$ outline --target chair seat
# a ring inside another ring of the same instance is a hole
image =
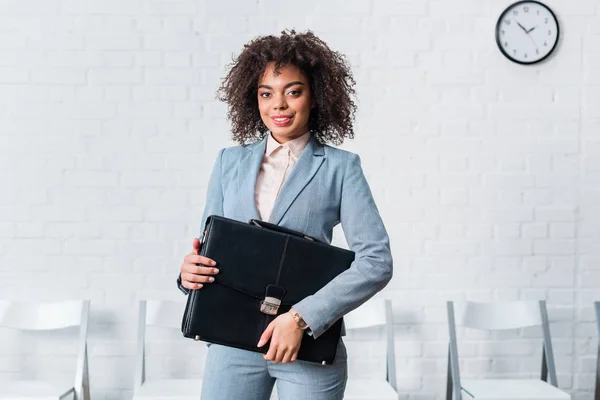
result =
[[[4,381],[0,382],[0,399],[6,399],[17,400],[26,399],[30,400],[33,398],[47,400],[56,400],[74,391],[73,382],[59,381],[36,381],[20,380],[18,381]]]
[[[361,400],[365,399],[372,400],[398,400],[398,394],[387,381],[376,379],[354,379],[350,378],[347,382],[344,398],[346,400]]]
[[[174,400],[198,400],[200,397],[202,385],[202,379],[170,379],[166,380],[146,381],[134,394],[133,399],[142,399],[147,400],[151,399]]]
[[[464,393],[477,400],[570,400],[570,395],[551,385],[541,380],[482,379],[462,379],[461,386]]]

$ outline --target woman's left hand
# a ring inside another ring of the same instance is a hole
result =
[[[268,325],[261,337],[257,346],[261,347],[271,338],[269,349],[264,358],[275,363],[281,362],[284,364],[295,361],[299,350],[304,331],[298,328],[297,323],[289,312],[279,316]]]

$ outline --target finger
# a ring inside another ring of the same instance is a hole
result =
[[[200,289],[204,286],[203,285],[199,283],[195,283],[186,281],[182,281],[182,286],[187,289],[190,290],[195,290]]]
[[[294,353],[292,350],[289,350],[288,352],[287,350],[282,358],[282,362],[283,364],[287,364],[287,363],[291,362],[291,359]]]
[[[256,347],[260,347],[264,346],[271,337],[275,327],[274,321],[267,326],[267,327],[261,336],[259,341]],[[273,347],[272,345],[271,343],[271,347]]]
[[[298,351],[296,351],[292,354],[290,362],[293,362],[297,360]]]
[[[193,274],[189,273],[182,273],[181,276],[182,282],[185,281],[195,283],[210,283],[214,282],[215,278],[211,276]]]
[[[206,266],[215,266],[216,262],[213,260],[209,258],[202,256],[192,254],[188,254],[184,259],[186,263],[195,264],[200,264]]]
[[[200,241],[198,238],[194,238],[193,243],[192,249],[192,253],[197,255],[199,253],[200,247]]]
[[[204,275],[215,275],[219,273],[219,270],[216,268],[206,267],[202,266],[198,266],[194,264],[193,264],[186,263],[182,265],[181,270],[182,272],[186,272],[191,274]]]
[[[275,343],[271,342],[269,348],[269,349],[265,356],[264,355],[265,360],[269,360],[273,361],[277,353],[277,347],[278,347],[277,343]]]
[[[283,346],[278,346],[274,361],[272,362],[277,363],[278,363],[282,361],[286,353],[286,348]]]

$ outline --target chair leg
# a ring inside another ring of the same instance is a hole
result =
[[[85,350],[85,356],[83,362],[83,367],[81,385],[80,387],[76,388],[75,393],[75,397],[74,395],[75,400],[90,400],[89,374],[88,368],[87,355],[87,347]]]
[[[450,353],[450,349],[449,351],[448,358],[447,373],[447,377],[446,396],[446,400],[452,400],[453,387],[451,371]]]
[[[546,354],[545,349],[542,349],[542,362],[541,379],[542,381],[547,382],[548,380],[548,368],[546,358]]]
[[[598,346],[597,366],[596,370],[595,389],[595,393],[594,400],[600,400],[600,342]]]
[[[600,337],[598,341],[597,362],[596,368],[595,391],[595,395],[594,400],[600,400]],[[600,334],[600,301],[596,302],[595,301],[596,319],[599,336]]]

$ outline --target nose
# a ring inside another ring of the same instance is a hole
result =
[[[287,103],[285,97],[286,96],[278,95],[280,96],[276,96],[273,103],[273,108],[276,110],[282,110],[287,108]]]

